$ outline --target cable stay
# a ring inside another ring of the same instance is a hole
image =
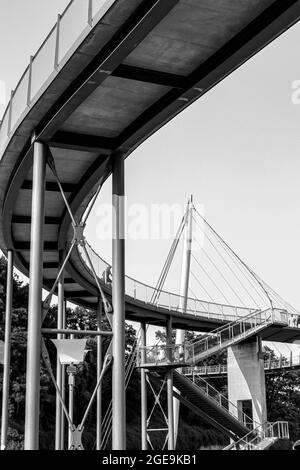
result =
[[[278,294],[264,281],[257,275],[253,269],[248,266],[214,229],[199,212],[194,205],[193,207],[194,213],[209,230],[209,234],[205,233],[205,238],[209,243],[231,274],[239,284],[252,301],[256,308],[264,308],[269,305],[272,309],[278,307],[287,310],[291,313],[299,315],[298,311]],[[201,253],[206,257],[230,290],[244,306],[245,302],[224,273],[214,261],[204,248],[200,245],[199,241],[195,239],[196,244],[201,248]],[[198,228],[201,226],[195,216],[194,220]],[[224,292],[218,283],[218,291],[222,290],[222,298],[224,298]],[[198,266],[202,263],[194,256]],[[213,241],[217,239],[218,245]],[[202,271],[206,270],[202,265]],[[220,248],[223,250],[223,254]]]
[[[162,291],[173,260],[185,225],[188,212],[186,212],[183,216],[171,247],[166,260],[163,267],[151,299],[151,303],[156,303],[159,299],[160,295]]]

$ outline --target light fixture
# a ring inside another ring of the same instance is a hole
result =
[[[84,361],[84,358],[86,350],[86,345],[87,339],[52,339],[52,342],[55,344],[60,362],[62,364],[78,364]]]

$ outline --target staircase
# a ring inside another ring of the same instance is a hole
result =
[[[198,385],[182,374],[174,370],[173,374],[174,396],[182,402],[186,406],[219,429],[224,432],[232,439],[236,440],[241,438],[246,435],[251,434],[252,430],[258,426],[250,417],[242,413],[240,422],[237,418],[238,412],[236,407],[223,395],[216,390],[207,382],[201,378]],[[156,370],[151,376],[155,375],[161,379],[163,376],[161,370]],[[236,414],[233,414],[230,410],[236,409]]]
[[[276,441],[284,439],[289,439],[289,435],[288,422],[279,421],[274,423],[266,423],[262,426],[257,427],[256,429],[239,440],[231,444],[222,450],[268,450]]]

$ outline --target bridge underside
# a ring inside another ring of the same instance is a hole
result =
[[[110,176],[112,156],[120,152],[127,156],[155,131],[204,94],[235,69],[296,22],[300,16],[299,1],[248,0],[204,0],[166,0],[162,1],[118,0],[85,37],[66,63],[43,88],[23,115],[22,119],[8,140],[1,162],[0,183],[0,203],[3,211],[0,220],[0,246],[5,252],[9,249],[16,251],[15,264],[27,276],[29,271],[32,182],[32,134],[37,139],[48,144],[56,164],[58,175],[77,220],[81,218],[98,185]],[[58,273],[59,250],[63,250],[72,237],[71,221],[52,173],[47,167],[46,184],[43,270],[44,288],[50,289]],[[219,326],[223,320],[200,320],[192,316],[149,307],[127,298],[126,309],[128,319],[164,326],[168,317],[172,314],[174,327],[194,330],[209,331]],[[78,253],[75,249],[65,269],[65,299],[94,309],[97,304],[97,288],[94,280],[84,266]],[[285,332],[267,329],[264,334],[273,341],[289,341],[300,337],[286,327]]]

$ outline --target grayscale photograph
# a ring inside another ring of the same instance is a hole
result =
[[[0,409],[1,465],[9,451],[86,451],[100,465],[115,465],[130,468],[146,465],[201,465],[203,449],[216,456],[222,451],[300,451],[300,105],[300,0],[0,0]]]

